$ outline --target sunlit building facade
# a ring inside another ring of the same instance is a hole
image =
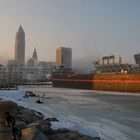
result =
[[[65,67],[71,68],[72,66],[72,48],[59,47],[61,48],[57,48],[56,51],[56,63],[57,65],[61,65]]]

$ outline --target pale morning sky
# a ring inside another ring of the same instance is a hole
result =
[[[55,49],[58,47],[71,47],[73,50],[73,58],[78,65],[80,60],[90,63],[96,59],[94,58],[100,57],[106,55],[111,55],[113,54],[122,56],[126,61],[134,62],[133,57],[134,53],[140,53],[140,0],[0,0],[0,62],[1,64],[4,58],[9,59],[14,58],[15,33],[20,25],[21,24],[26,34],[26,60],[32,55],[33,48],[36,47],[37,48],[39,60],[51,61],[55,59]]]

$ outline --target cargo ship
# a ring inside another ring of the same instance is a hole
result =
[[[118,74],[77,74],[63,75],[57,74],[53,75],[52,79],[53,83],[53,86],[56,87],[70,88],[81,89],[98,90],[116,91],[127,92],[131,92],[140,93],[140,74],[129,74],[122,73]]]

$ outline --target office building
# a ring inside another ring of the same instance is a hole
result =
[[[72,49],[71,48],[59,47],[61,48],[57,48],[56,51],[56,64],[59,65],[70,68],[72,67]]]

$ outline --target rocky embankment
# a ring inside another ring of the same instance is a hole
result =
[[[95,138],[80,134],[79,132],[73,131],[66,129],[58,129],[56,130],[51,128],[51,122],[58,121],[56,122],[60,121],[55,118],[50,118],[44,119],[44,118],[42,114],[36,111],[19,106],[18,107],[17,112],[15,117],[16,123],[16,127],[20,129],[22,133],[23,140],[100,140],[100,138],[96,137]]]
[[[0,98],[0,104],[1,110],[0,114],[5,114],[3,113],[8,111],[8,110],[12,112],[14,111],[14,119],[15,121],[14,126],[15,128],[20,130],[21,132],[22,137],[21,140],[100,140],[100,138],[98,137],[94,137],[94,138],[89,136],[83,135],[76,131],[74,131],[67,129],[54,129],[51,127],[51,123],[54,122],[58,122],[60,121],[55,118],[48,118],[44,119],[44,116],[40,113],[34,110],[22,107],[23,106],[16,106],[18,105],[10,101],[2,101]],[[24,98],[33,97],[38,96],[33,93],[28,91],[28,93],[27,91],[23,97]],[[4,130],[6,130],[5,127],[3,129],[2,124],[3,123],[0,123],[0,127]],[[1,139],[1,135],[4,139],[5,136],[2,136],[3,135],[1,131],[0,133],[0,137]],[[37,103],[42,103],[39,97],[39,100],[37,100]],[[0,116],[1,120],[2,118],[2,116]]]

